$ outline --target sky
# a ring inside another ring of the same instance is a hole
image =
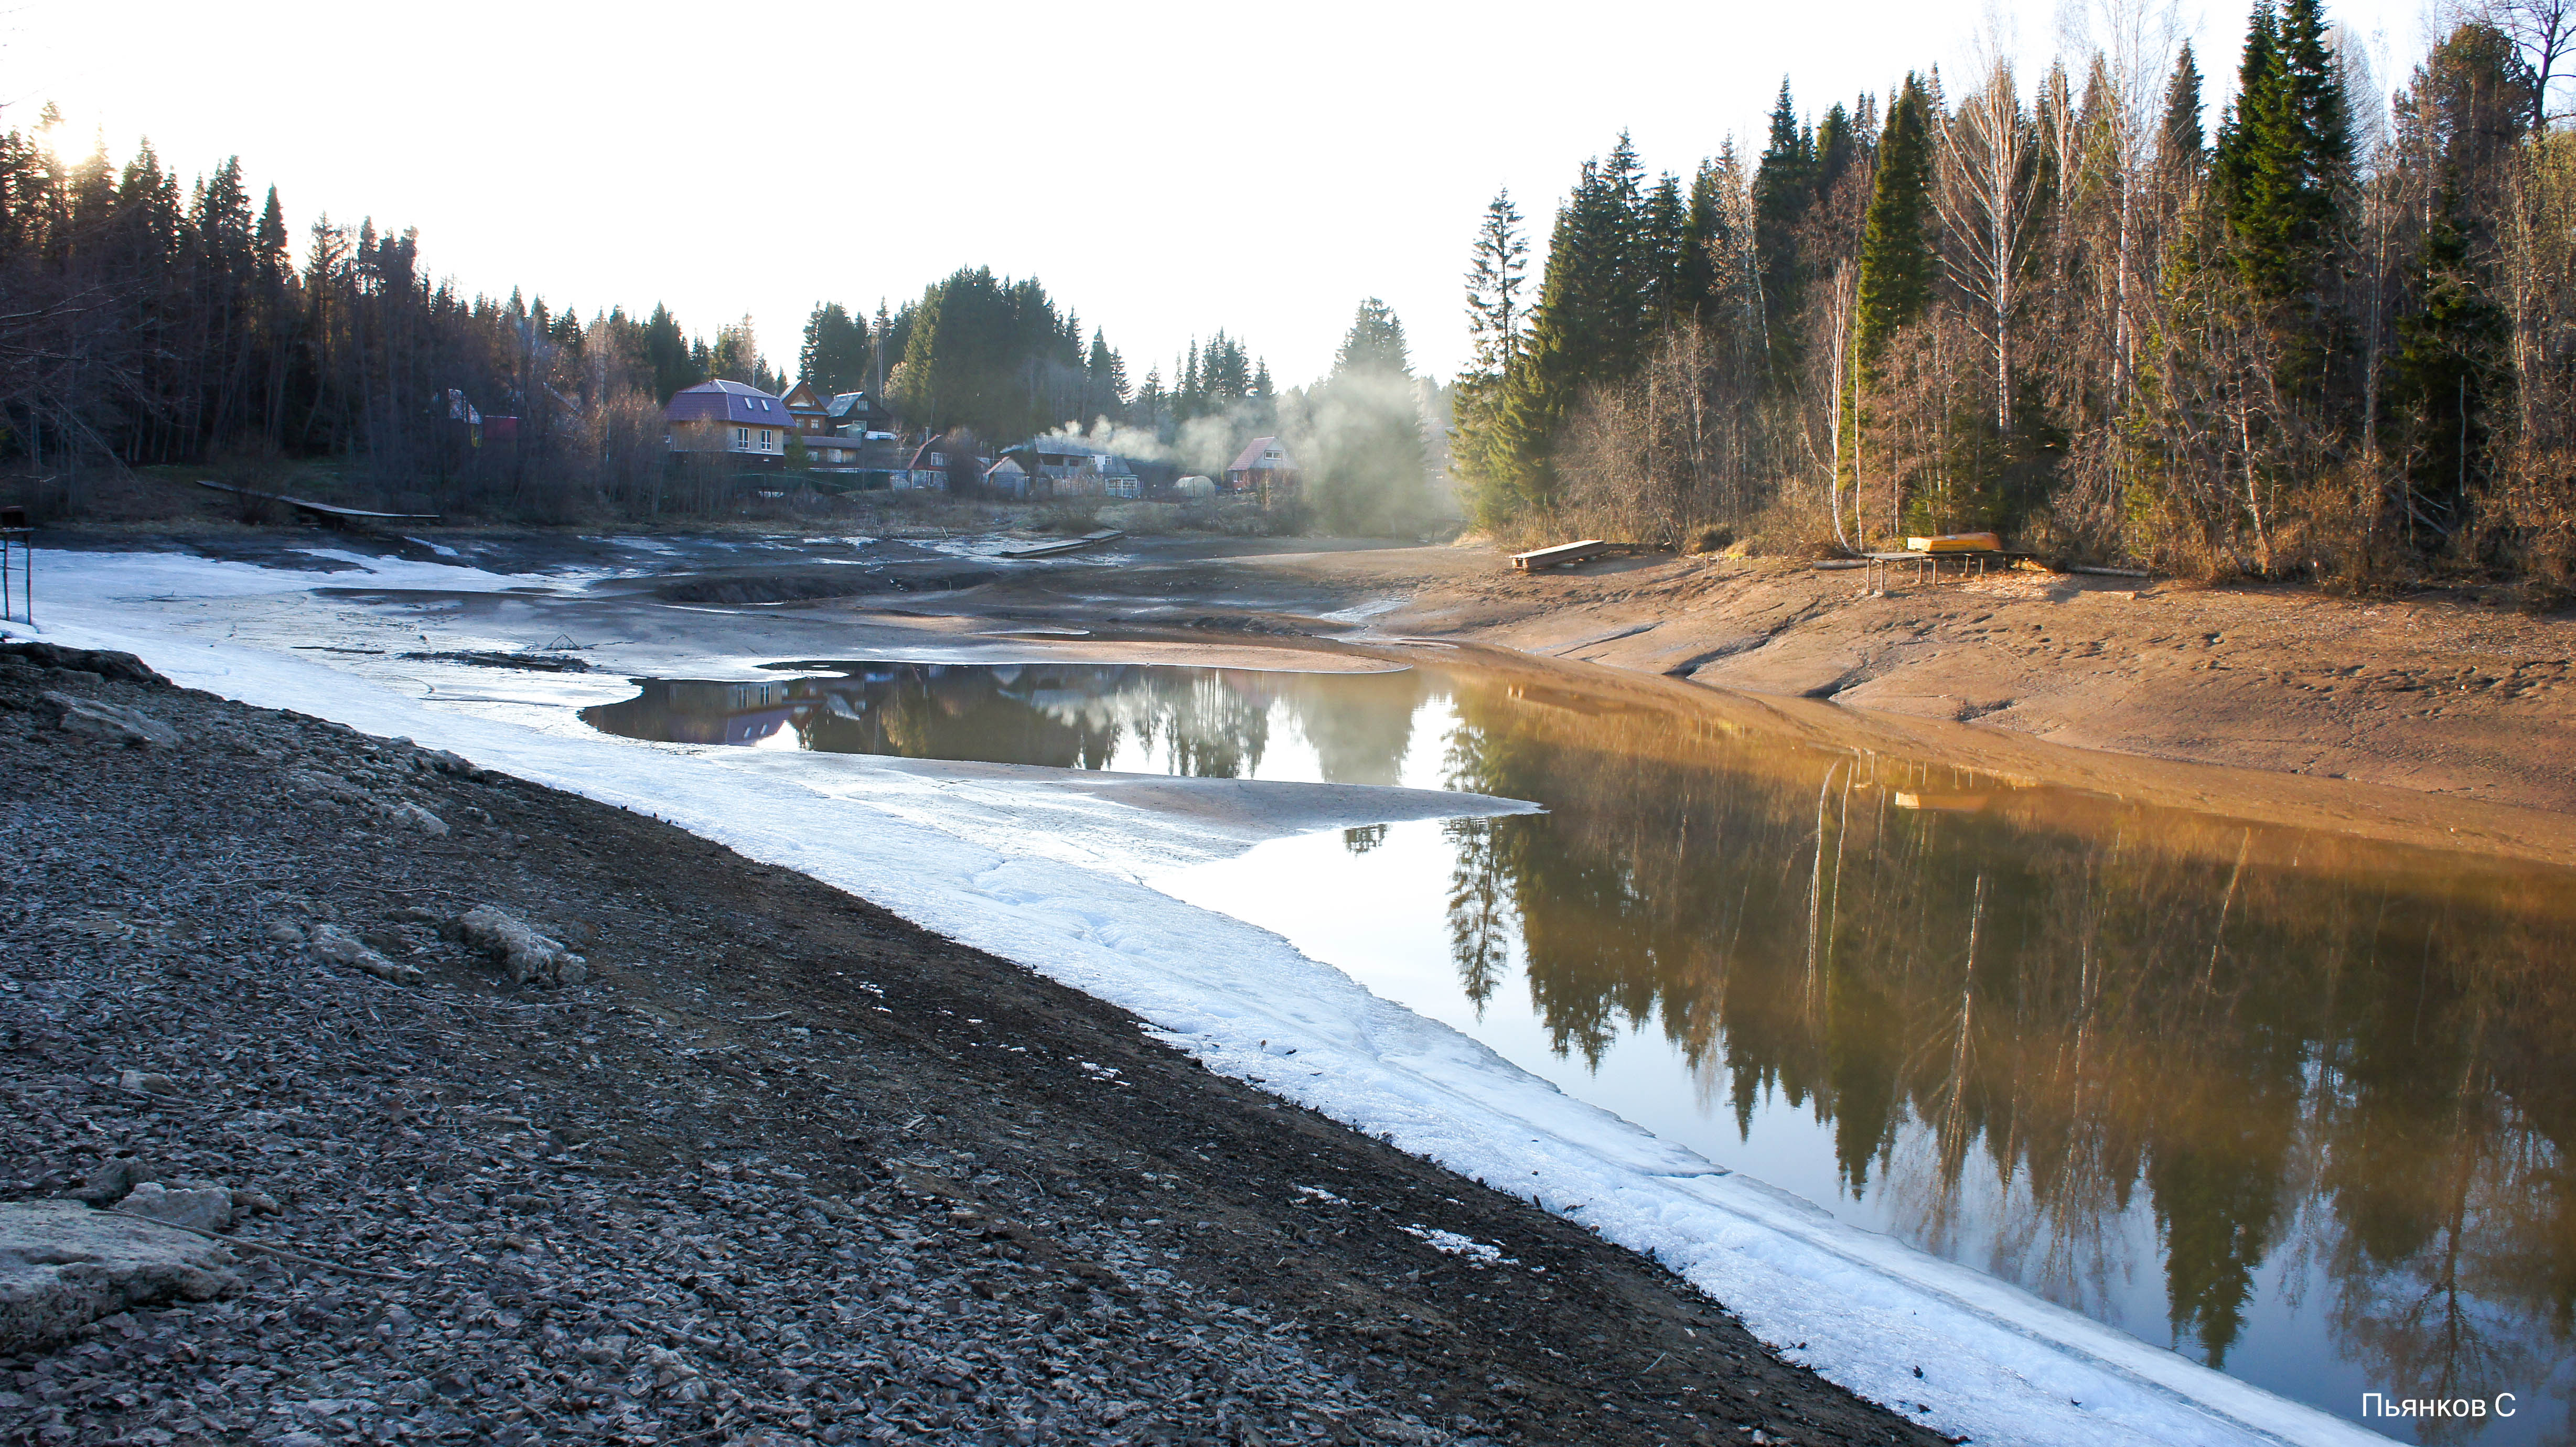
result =
[[[699,332],[749,314],[772,363],[791,373],[803,319],[824,299],[873,312],[963,265],[1035,278],[1122,351],[1134,380],[1221,327],[1266,360],[1283,387],[1323,374],[1361,299],[1382,297],[1407,325],[1417,370],[1447,378],[1466,360],[1461,282],[1475,225],[1497,189],[1510,188],[1538,245],[1577,168],[1629,129],[1649,169],[1688,172],[1732,134],[1750,155],[1784,73],[1810,114],[1934,63],[1955,75],[1992,19],[2009,35],[2028,76],[2060,49],[2060,0],[2019,0],[1996,12],[1969,0],[1533,4],[1314,1],[1294,8],[1151,3],[812,4],[790,8],[463,2],[424,7],[271,0],[257,6],[25,0],[0,12],[0,125],[31,126],[48,100],[66,117],[56,147],[83,154],[101,134],[120,164],[142,136],[187,179],[236,153],[253,184],[274,184],[299,229],[318,215],[419,229],[425,266],[471,292],[524,292],[582,312],[665,303]],[[2381,91],[2400,80],[2424,47],[2418,0],[2329,0],[2330,13],[2383,55]],[[2240,47],[2248,0],[2181,0],[2173,15],[2201,52],[2214,125]]]

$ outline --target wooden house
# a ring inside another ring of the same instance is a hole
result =
[[[1226,471],[1226,489],[1232,495],[1257,498],[1266,506],[1295,499],[1299,493],[1301,477],[1294,462],[1277,437],[1260,437],[1251,440]]]

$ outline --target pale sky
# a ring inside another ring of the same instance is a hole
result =
[[[1750,154],[1783,73],[1810,113],[1934,62],[1955,74],[1987,12],[1972,0],[1724,3],[1444,4],[1326,0],[1274,8],[1165,3],[721,6],[455,3],[405,6],[271,0],[255,6],[24,0],[0,19],[0,125],[29,126],[48,99],[68,118],[57,146],[83,154],[101,129],[120,164],[141,135],[186,179],[237,152],[254,186],[274,183],[299,230],[317,213],[420,229],[425,265],[470,291],[524,290],[582,311],[667,303],[698,332],[749,312],[771,361],[791,373],[802,320],[818,299],[872,311],[965,264],[1036,278],[1126,354],[1132,379],[1222,326],[1265,358],[1283,387],[1321,374],[1361,298],[1382,296],[1407,324],[1418,369],[1448,377],[1466,356],[1460,286],[1472,232],[1490,195],[1509,185],[1538,245],[1579,164],[1630,128],[1650,169],[1687,171],[1732,133]],[[2401,81],[2424,44],[2417,0],[2350,0],[2330,13],[2383,44],[2382,90]],[[2210,82],[2211,122],[2231,83],[2247,0],[2181,0]],[[2020,0],[2006,12],[2026,63],[2053,53],[2060,30],[2056,0]]]

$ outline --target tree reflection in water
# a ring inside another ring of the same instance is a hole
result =
[[[1782,1101],[1828,1128],[1838,1188],[1908,1239],[2106,1317],[2152,1232],[2175,1346],[2224,1367],[2270,1280],[2323,1336],[2314,1343],[2389,1391],[2427,1397],[2524,1392],[2519,1437],[2567,1371],[2576,1297],[2576,1225],[2564,1149],[2576,1103],[2568,1057],[2576,888],[2567,873],[2258,826],[1812,746],[1745,726],[1694,695],[1570,690],[1524,674],[1429,669],[1355,677],[1126,666],[844,664],[837,675],[751,684],[647,683],[638,699],[585,713],[601,729],[644,737],[1229,777],[1259,774],[1280,729],[1303,739],[1327,782],[1397,784],[1418,741],[1450,787],[1545,803],[1550,813],[1443,823],[1446,941],[1460,987],[1483,1020],[1518,972],[1550,1047],[1597,1070],[1626,1035],[1658,1030],[1680,1054],[1701,1108],[1750,1138],[1759,1113]],[[1345,831],[1346,859],[1386,847],[1386,828]]]
[[[1486,1002],[1519,952],[1533,1006],[1558,1051],[1597,1064],[1624,1030],[1659,1028],[1748,1135],[1758,1102],[1775,1095],[1831,1124],[1840,1181],[1856,1200],[1872,1189],[1906,1236],[1948,1255],[1982,1234],[1990,1270],[2078,1308],[2099,1304],[2127,1269],[2118,1223],[2142,1192],[2161,1243],[2173,1342],[2220,1366],[2239,1338],[2266,1262],[2321,1272],[2337,1351],[2395,1389],[2429,1397],[2535,1390],[2563,1369],[2576,1290],[2576,1240],[2563,1146],[2571,1120],[2569,965],[2576,897],[2568,875],[2168,812],[1757,737],[1679,707],[1619,709],[1464,682],[1447,760],[1452,787],[1547,802],[1550,814],[1453,823],[1449,931],[1461,987]]]

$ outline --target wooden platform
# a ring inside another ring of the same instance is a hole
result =
[[[1122,530],[1110,529],[1096,532],[1074,539],[1015,550],[1003,550],[996,555],[1001,558],[1016,560],[1038,559],[1062,555],[1121,539],[1127,535]]]
[[[241,496],[262,499],[286,506],[327,526],[344,526],[354,523],[397,521],[437,522],[441,519],[435,514],[404,514],[357,509],[265,492],[204,479],[200,486]]]
[[[1600,539],[1589,539],[1512,555],[1511,562],[1516,570],[1531,572],[1588,561],[1612,552],[1612,545]]]

